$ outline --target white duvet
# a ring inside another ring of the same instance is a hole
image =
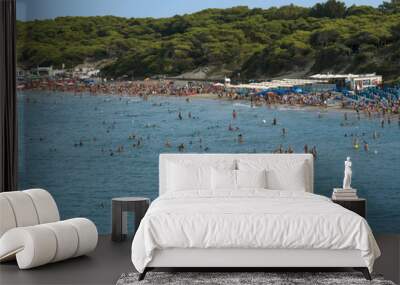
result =
[[[381,254],[367,222],[360,216],[332,202],[328,198],[304,192],[249,189],[245,190],[208,195],[204,193],[185,191],[178,194],[165,194],[155,200],[141,222],[132,244],[132,261],[136,269],[141,273],[152,258],[155,249],[176,248],[231,248],[316,249],[355,249],[360,250],[367,267],[372,271],[374,260]]]

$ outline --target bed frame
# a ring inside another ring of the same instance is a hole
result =
[[[139,280],[143,280],[148,271],[158,268],[212,268],[228,268],[237,271],[242,271],[258,269],[284,268],[288,270],[298,268],[352,268],[363,273],[364,277],[368,280],[372,279],[359,250],[340,250],[318,249],[251,249],[245,248],[241,249],[235,248],[217,249],[169,248],[171,249],[156,250],[152,260],[145,269],[139,276]],[[281,159],[288,159],[289,154],[161,154],[159,162],[159,175],[160,195],[166,192],[167,166],[165,162],[184,159],[187,160],[209,161],[216,160],[230,160],[240,159],[240,157],[274,160]],[[310,182],[306,191],[313,193],[313,159],[312,155],[306,154],[290,154],[290,159],[299,160],[305,160],[308,164],[308,178]]]
[[[171,248],[173,249],[156,250],[152,260],[148,265],[143,273],[140,274],[139,280],[143,280],[147,272],[156,268],[228,268],[240,271],[259,269],[284,268],[289,271],[296,268],[328,268],[332,269],[340,267],[352,268],[363,273],[364,277],[368,280],[372,279],[359,250],[330,250],[308,249],[239,249],[235,248],[229,249],[191,249]]]

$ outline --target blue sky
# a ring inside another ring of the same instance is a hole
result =
[[[191,13],[208,8],[223,8],[241,5],[245,5],[251,7],[256,7],[267,8],[273,6],[279,6],[291,3],[302,6],[311,6],[320,1],[308,0],[17,0],[17,19],[24,20],[41,19],[54,18],[58,16],[84,16],[107,15],[112,15],[124,17],[167,17],[179,14]],[[357,4],[358,5],[368,5],[377,6],[382,3],[382,0],[363,0],[353,1],[345,0],[347,5]]]

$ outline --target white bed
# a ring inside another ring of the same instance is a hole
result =
[[[313,159],[311,155],[303,154],[161,154],[159,164],[159,183],[160,197],[154,201],[142,221],[134,238],[132,246],[132,261],[137,270],[142,273],[140,278],[144,278],[146,271],[155,267],[296,267],[352,267],[361,269],[367,279],[372,270],[374,261],[381,254],[368,224],[362,217],[331,202],[328,198],[313,194]],[[265,175],[266,185],[262,188],[259,183],[263,175]],[[233,174],[235,186],[229,182]],[[208,177],[210,168],[212,174]]]

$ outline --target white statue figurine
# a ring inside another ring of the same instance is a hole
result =
[[[349,156],[347,158],[344,164],[345,164],[344,176],[343,183],[343,188],[344,190],[349,189],[353,189],[351,188],[352,170],[352,163]]]

